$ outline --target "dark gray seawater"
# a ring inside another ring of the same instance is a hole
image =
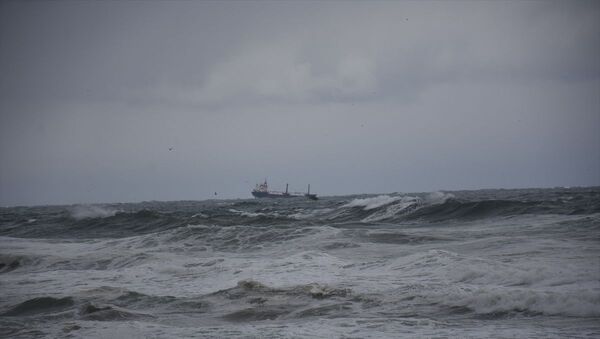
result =
[[[600,188],[497,190],[331,197],[312,202],[303,199],[152,202],[145,203],[0,208],[0,337],[29,338],[163,338],[302,337],[335,338],[446,337],[553,338],[600,337]]]

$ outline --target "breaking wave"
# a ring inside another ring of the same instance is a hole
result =
[[[439,192],[435,192],[422,196],[394,196],[382,195],[374,197],[355,199],[341,206],[342,209],[355,210],[341,215],[338,211],[331,213],[341,217],[346,221],[359,220],[365,222],[396,222],[420,220],[434,222],[453,220],[470,220],[501,216],[515,216],[527,214],[545,214],[549,213],[566,214],[577,214],[584,213],[580,207],[570,206],[561,202],[551,201],[494,199],[484,200],[469,200],[456,198],[454,194]],[[600,211],[600,207],[595,207],[585,213],[592,213]]]
[[[530,196],[525,195],[504,197],[498,193],[487,198],[482,194],[474,198],[468,195],[443,192],[435,192],[415,195],[393,194],[352,198],[347,200],[342,198],[324,199],[317,202],[298,200],[294,202],[280,201],[245,200],[241,201],[168,203],[154,202],[140,204],[78,205],[65,208],[63,213],[53,213],[46,215],[38,213],[25,216],[14,215],[10,210],[5,217],[16,221],[1,228],[0,235],[23,237],[59,238],[64,237],[125,237],[163,231],[188,225],[241,226],[265,226],[288,227],[330,225],[356,223],[396,223],[441,222],[453,220],[474,220],[492,217],[513,217],[527,214],[538,215],[549,214],[582,215],[600,212],[600,198],[594,195],[582,198],[577,195],[564,197]]]
[[[356,207],[362,207],[366,211],[381,207],[393,203],[403,198],[401,197],[393,197],[386,195],[382,195],[370,198],[355,199],[341,207],[349,207],[347,208]]]
[[[70,209],[71,217],[77,220],[87,219],[92,218],[102,218],[111,217],[115,215],[119,210],[114,209],[99,205],[76,205]]]

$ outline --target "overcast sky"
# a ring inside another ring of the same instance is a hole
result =
[[[268,177],[272,188],[302,190],[310,182],[315,193],[325,195],[491,188],[581,186],[600,185],[600,3],[596,1],[340,2],[141,2],[1,2],[0,7],[0,205],[199,199],[213,198],[248,198],[255,183]]]

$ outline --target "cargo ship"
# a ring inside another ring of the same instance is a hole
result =
[[[317,195],[310,193],[310,185],[309,183],[307,193],[302,193],[296,192],[290,193],[288,190],[288,184],[286,184],[285,192],[273,191],[269,191],[268,186],[266,179],[262,184],[256,184],[256,186],[251,192],[252,195],[257,198],[291,198],[304,197],[311,200],[318,200]]]

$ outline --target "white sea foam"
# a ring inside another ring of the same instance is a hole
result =
[[[371,210],[383,206],[387,205],[402,199],[402,197],[394,196],[394,197],[386,195],[381,195],[376,197],[366,198],[357,198],[342,206],[343,207],[351,208],[352,207],[364,207],[363,210]]]
[[[251,217],[266,216],[266,214],[265,213],[255,212],[257,213],[252,212],[248,212],[234,209],[229,209],[229,212],[238,214],[241,216],[247,217]]]
[[[474,258],[443,250],[432,250],[425,252],[417,253],[397,259],[385,266],[391,271],[401,272],[406,289],[403,294],[412,294],[412,297],[435,304],[453,307],[466,307],[479,314],[494,314],[512,312],[527,312],[580,317],[600,317],[600,296],[593,291],[600,289],[600,284],[590,276],[578,276],[577,267],[572,268],[573,272],[567,272],[566,268],[557,268],[552,266],[540,267],[521,267],[489,259]]]
[[[379,196],[377,200],[370,202],[377,207],[388,205],[384,210],[378,211],[366,217],[362,221],[367,222],[371,222],[384,220],[409,212],[421,207],[430,205],[443,204],[449,199],[454,198],[454,195],[450,193],[438,192],[432,192],[423,199],[418,197],[409,196],[405,196],[395,199],[396,197],[391,197],[390,202],[386,204],[386,199],[380,198],[386,196]],[[356,203],[364,203],[364,201],[359,201]],[[367,200],[365,199],[354,199],[357,200]],[[371,208],[365,208],[366,211]]]
[[[328,213],[333,211],[335,209],[329,208],[325,208],[321,209],[317,209],[306,212],[302,210],[297,213],[292,214],[287,217],[291,218],[299,220],[303,220],[322,216]]]
[[[437,191],[436,192],[432,192],[427,195],[426,197],[426,201],[430,204],[440,204],[446,202],[447,200],[456,197],[453,195],[454,194]]]
[[[102,218],[114,216],[120,210],[100,205],[76,205],[70,209],[70,213],[73,218],[78,220],[90,218]]]
[[[550,315],[562,315],[580,317],[600,317],[600,297],[592,290],[583,289],[576,291],[542,290],[535,290],[530,288],[483,286],[476,289],[465,287],[450,292],[446,291],[443,296],[439,296],[443,302],[453,306],[465,306],[480,314],[489,314],[519,311],[525,311]]]
[[[421,199],[414,197],[407,196],[409,197],[402,197],[399,202],[390,205],[385,209],[374,213],[363,219],[362,221],[367,222],[371,222],[383,220],[388,219],[408,211],[412,210],[416,207],[422,204]]]

